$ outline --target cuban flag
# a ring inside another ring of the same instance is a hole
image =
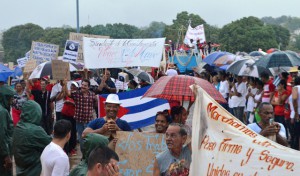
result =
[[[154,124],[155,120],[155,116],[157,112],[162,111],[166,109],[170,109],[170,106],[168,101],[164,99],[150,98],[147,97],[143,98],[142,97],[146,91],[151,87],[149,86],[147,87],[141,88],[130,91],[119,93],[117,94],[122,104],[120,105],[120,109],[118,113],[117,117],[128,122],[132,129],[136,129],[140,128]],[[105,117],[104,102],[109,94],[103,94],[98,96],[98,110],[100,118]]]

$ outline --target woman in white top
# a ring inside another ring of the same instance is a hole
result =
[[[298,150],[300,149],[300,123],[299,119],[300,107],[300,77],[296,76],[294,80],[294,85],[292,92],[292,97],[294,112],[294,118],[291,119],[291,123],[292,125],[295,124],[295,137],[298,138],[299,143]]]
[[[257,80],[256,83],[257,92],[256,93],[254,97],[254,110],[253,110],[255,114],[256,117],[257,113],[255,113],[256,109],[257,109],[261,102],[263,91],[264,84],[261,80]],[[254,121],[255,122],[259,122],[255,116]]]
[[[256,82],[254,78],[252,77],[250,77],[249,80],[248,92],[246,96],[247,102],[246,108],[247,116],[247,124],[253,122],[254,115],[254,111],[255,105],[254,98],[258,89],[256,87]],[[250,121],[249,119],[250,117]]]

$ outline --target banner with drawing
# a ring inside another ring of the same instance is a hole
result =
[[[115,150],[118,155],[120,160],[119,165],[120,170],[120,174],[124,176],[153,176],[153,169],[154,159],[157,154],[167,149],[167,146],[165,140],[165,135],[156,133],[127,132],[117,131],[117,137],[118,139]]]
[[[192,162],[190,171],[191,175],[204,175],[211,176],[215,175],[234,176],[242,175],[253,176],[282,175],[297,176],[300,172],[300,152],[280,145],[255,133],[240,121],[225,110],[204,91],[199,87],[197,85],[197,98],[195,102],[195,106],[193,120],[192,147]]]
[[[164,47],[165,38],[143,39],[106,39],[88,38],[84,37],[83,41],[84,61],[86,68],[96,69],[94,68],[113,68],[135,66],[139,66],[158,67],[162,58],[162,54]]]
[[[198,40],[200,40],[200,43],[202,43],[206,41],[204,27],[203,23],[202,25],[199,25],[194,28],[193,28],[189,25],[188,29],[185,36],[184,42],[185,44],[189,44],[190,43],[190,39],[193,39],[195,43]]]

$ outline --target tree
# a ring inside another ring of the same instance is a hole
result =
[[[288,29],[278,25],[270,25],[273,29],[275,33],[276,42],[280,45],[280,49],[283,50],[285,50],[289,43],[290,37],[290,33]]]
[[[276,41],[274,29],[270,26],[265,26],[261,20],[255,17],[246,17],[248,18],[243,18],[226,25],[221,29],[219,37],[221,45],[221,49],[231,52],[241,51],[250,52],[261,48],[265,50],[273,47],[277,47],[278,45]]]
[[[42,42],[49,43],[59,45],[59,55],[61,56],[63,54],[66,41],[67,40],[69,39],[69,33],[71,32],[75,32],[75,29],[69,28],[64,28],[66,29],[60,28],[46,28],[44,32],[44,35],[38,40]]]
[[[24,57],[25,53],[31,49],[31,47],[32,41],[36,41],[41,37],[42,37],[44,32],[43,28],[37,25],[30,23],[23,25],[15,26],[9,29],[3,33],[3,39],[2,43],[5,54],[4,59],[5,62],[15,62],[15,64],[18,58]]]
[[[162,22],[158,22],[154,21],[152,22],[151,22],[149,26],[142,28],[137,35],[138,38],[156,38],[163,37],[164,32],[166,27],[166,24]]]

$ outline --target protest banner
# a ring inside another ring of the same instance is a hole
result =
[[[295,176],[300,174],[300,152],[283,146],[264,137],[256,133],[224,109],[216,102],[202,89],[198,86],[193,87],[197,90],[197,97],[195,103],[195,107],[193,115],[192,150],[192,163],[190,169],[190,175],[205,175],[209,176],[218,175],[230,176],[241,175],[253,176],[282,175]]]
[[[69,63],[67,62],[65,62],[61,60],[52,60],[52,76],[54,80],[63,80],[65,79],[70,80],[70,74]]]
[[[36,67],[37,65],[37,61],[33,59],[32,59],[28,61],[27,61],[24,68],[24,73],[29,73],[33,71]]]
[[[84,57],[86,58],[84,61],[85,67],[90,68],[113,68],[133,66],[139,66],[158,67],[162,58],[162,54],[164,47],[165,38],[141,39],[104,39],[88,38],[84,37],[83,44],[84,42]]]
[[[83,37],[100,38],[109,39],[110,37],[110,36],[94,35],[79,33],[75,33],[71,32],[69,35],[69,40],[70,40],[74,41],[79,42],[78,56],[77,59],[78,62],[82,62],[84,61],[83,52]]]
[[[70,40],[67,40],[66,43],[64,52],[62,60],[68,62],[72,63],[76,63],[77,58],[78,56],[79,42],[74,41]]]
[[[33,41],[32,44],[31,48],[30,59],[38,60],[37,61],[38,64],[42,63],[46,61],[50,61],[54,59],[57,59],[59,51],[59,46],[57,45]]]
[[[184,42],[185,44],[189,44],[190,43],[190,39],[192,39],[196,42],[198,40],[200,40],[200,43],[202,43],[206,41],[204,27],[203,23],[202,25],[199,25],[194,28],[193,28],[189,25],[188,29],[185,36]]]
[[[17,60],[18,66],[21,68],[25,67],[26,63],[28,62],[29,58],[25,57],[22,58],[18,59]]]
[[[167,149],[167,146],[165,142],[165,135],[156,133],[151,133],[129,132],[117,131],[117,135],[118,141],[116,145],[116,149],[115,150],[118,155],[120,160],[119,165],[120,170],[120,174],[124,176],[148,176],[153,175],[153,169],[154,159],[157,154]]]

